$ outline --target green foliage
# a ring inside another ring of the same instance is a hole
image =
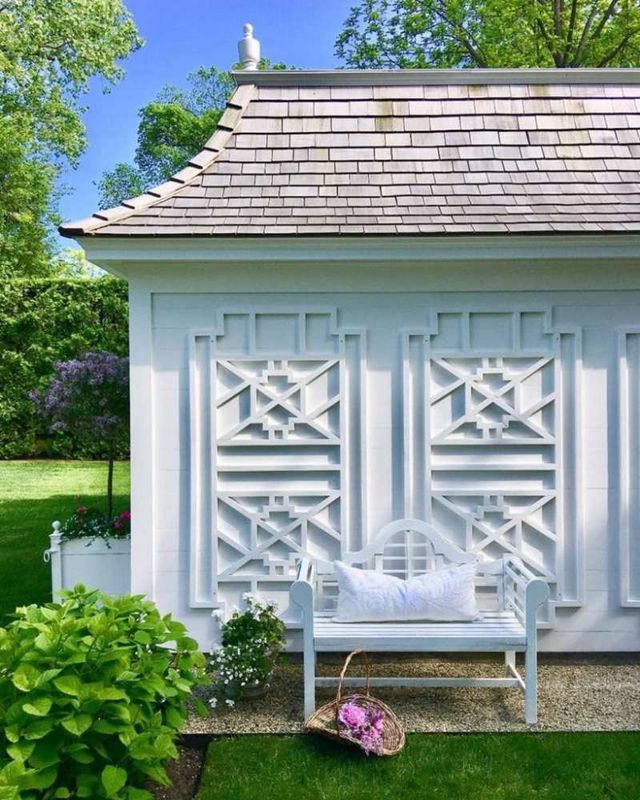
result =
[[[142,44],[133,21],[121,0],[4,0],[0,6],[0,279],[8,275],[23,276],[49,274],[53,248],[51,234],[55,216],[54,181],[64,160],[75,165],[86,144],[80,99],[94,77],[102,78],[107,86],[118,80],[123,74],[118,62]]]
[[[107,276],[107,274],[104,270],[91,262],[87,259],[84,250],[73,247],[67,247],[59,251],[52,265],[56,276],[60,278],[94,278]]]
[[[123,200],[135,197],[143,193],[149,185],[137,166],[120,162],[111,170],[104,173],[97,185],[99,196],[99,204],[100,208],[112,207],[118,204]]]
[[[75,358],[88,351],[104,350],[126,355],[128,351],[127,306],[127,286],[123,281],[107,277],[94,280],[65,280],[7,281],[0,293],[0,458],[17,458],[45,453],[79,458],[85,451],[79,443],[64,433],[51,438],[44,421],[36,416],[34,404],[29,398],[29,391],[45,389],[53,372],[55,362]],[[128,451],[128,442],[124,436],[115,451],[123,457]],[[90,455],[104,457],[108,455],[94,450]]]
[[[2,283],[12,276],[21,275],[25,277],[47,274],[50,270],[52,246],[51,241],[51,232],[57,219],[50,207],[56,170],[53,166],[28,157],[29,149],[21,123],[9,117],[0,116],[0,279]]]
[[[349,67],[370,68],[489,67],[494,68],[551,67],[637,67],[640,63],[640,3],[636,0],[482,0],[363,0],[353,7],[336,41],[336,53]]]
[[[186,90],[170,85],[163,88],[155,100],[144,106],[139,112],[138,143],[133,164],[120,163],[104,174],[98,185],[101,208],[115,206],[125,199],[133,197],[166,180],[185,165],[187,161],[201,150],[214,131],[235,85],[231,73],[218,70],[214,67],[201,67],[188,75]],[[286,65],[261,59],[259,69],[287,69]]]
[[[251,593],[244,593],[243,598],[247,607],[245,611],[235,610],[230,619],[221,625],[221,638],[222,646],[211,656],[210,667],[214,677],[214,694],[209,704],[215,709],[219,700],[223,700],[231,707],[247,690],[262,685],[269,679],[277,656],[285,642],[285,625],[277,615],[275,603],[257,600]],[[221,614],[214,612],[216,618],[221,619]]]
[[[175,740],[186,719],[186,705],[194,686],[204,681],[204,658],[182,624],[160,614],[154,604],[139,596],[109,597],[78,585],[72,592],[64,592],[61,603],[18,608],[15,621],[0,631],[0,797],[24,800],[49,800],[66,797],[141,800],[153,797],[143,786],[150,779],[164,785],[169,783],[163,764],[177,755]]]

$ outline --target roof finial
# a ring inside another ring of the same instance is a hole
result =
[[[260,59],[260,43],[257,39],[253,38],[253,24],[247,23],[243,27],[244,34],[243,38],[238,42],[238,51],[241,64],[243,70],[257,70]]]

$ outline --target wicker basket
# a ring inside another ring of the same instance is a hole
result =
[[[341,706],[348,702],[359,706],[372,707],[381,710],[384,714],[384,722],[381,751],[374,754],[381,756],[392,756],[398,754],[405,746],[405,736],[403,728],[395,713],[383,702],[370,695],[370,680],[371,674],[370,663],[364,650],[358,649],[350,653],[346,659],[339,678],[336,698],[315,711],[307,720],[305,724],[305,731],[318,734],[343,744],[351,745],[364,749],[359,741],[349,736],[345,730],[339,725],[338,717]],[[362,655],[365,663],[365,694],[353,694],[343,698],[342,692],[344,679],[351,660],[356,655]]]

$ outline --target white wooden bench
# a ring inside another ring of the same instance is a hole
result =
[[[302,611],[305,718],[315,710],[315,687],[335,684],[335,678],[316,677],[316,653],[321,652],[341,652],[359,648],[374,652],[505,652],[505,678],[373,678],[371,686],[458,687],[519,687],[524,694],[526,723],[537,722],[537,647],[536,624],[537,609],[550,597],[547,583],[527,569],[517,557],[505,556],[498,560],[478,563],[477,593],[481,602],[482,595],[492,596],[493,610],[482,610],[480,619],[472,622],[336,623],[331,621],[337,595],[337,587],[332,565],[322,561],[316,566],[308,559],[302,559],[298,566],[297,577],[291,588],[291,599]],[[451,563],[457,564],[475,561],[476,555],[462,551],[425,522],[403,519],[387,525],[372,542],[359,551],[345,554],[342,559],[348,564],[376,570],[405,579]],[[516,668],[516,652],[525,653],[525,679]],[[361,685],[361,679],[353,678],[346,682],[351,685]]]

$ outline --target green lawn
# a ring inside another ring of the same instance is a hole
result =
[[[63,519],[79,505],[103,506],[106,483],[106,463],[90,461],[41,461],[0,461],[0,623],[19,605],[50,600],[51,596],[49,566],[43,563],[42,554],[48,545],[48,538],[53,520]],[[116,465],[114,485],[117,496],[115,506],[118,511],[128,507],[129,485],[129,464],[124,462]]]
[[[428,734],[409,734],[405,751],[393,759],[370,758],[327,741],[307,736],[243,736],[213,740],[210,746],[197,800],[432,800],[623,800],[640,797],[640,733],[477,734],[458,735]]]

